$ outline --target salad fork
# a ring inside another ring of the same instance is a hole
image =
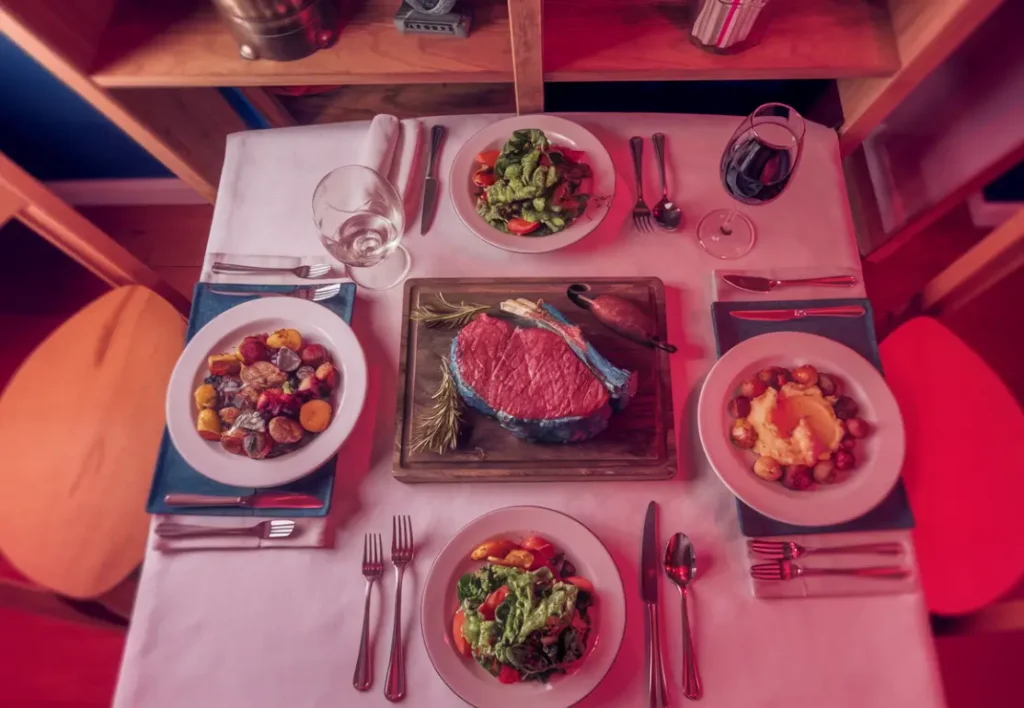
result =
[[[638,199],[632,210],[632,218],[635,226],[638,230],[649,233],[654,232],[651,223],[651,211],[643,199],[642,170],[643,139],[639,137],[631,137],[630,144],[636,178],[636,190]]]
[[[401,629],[402,591],[402,583],[406,566],[412,561],[414,553],[414,543],[410,516],[395,516],[393,520],[393,540],[391,552],[391,558],[396,570],[397,577],[394,616],[394,624],[391,651],[386,678],[385,695],[389,701],[396,702],[404,699],[406,688],[406,681]]]
[[[212,273],[225,274],[250,273],[285,274],[292,274],[299,278],[310,279],[320,278],[328,275],[331,270],[331,265],[326,263],[319,263],[294,267],[275,267],[243,265],[217,261],[213,263],[211,269]]]
[[[372,662],[370,658],[369,637],[369,619],[372,588],[375,581],[382,577],[383,569],[383,560],[382,543],[380,534],[365,534],[364,539],[364,550],[362,564],[362,573],[367,582],[364,609],[361,638],[357,663],[353,678],[353,686],[360,691],[367,691],[372,685]]]
[[[292,290],[280,292],[266,291],[234,290],[227,290],[210,287],[209,291],[216,294],[242,296],[279,297],[291,297],[318,302],[331,298],[339,294],[341,287],[341,283],[334,283],[312,286],[298,286]]]
[[[882,578],[903,578],[909,576],[910,570],[899,566],[886,566],[847,568],[807,568],[787,560],[757,564],[751,567],[751,573],[754,578],[760,580],[789,580],[803,576],[827,576],[840,575]]]
[[[866,554],[899,555],[905,550],[900,542],[884,542],[842,546],[826,547],[807,547],[791,541],[774,541],[754,539],[747,542],[749,549],[755,554],[769,559],[786,560],[796,559],[809,554]]]

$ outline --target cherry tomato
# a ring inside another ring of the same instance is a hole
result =
[[[574,585],[579,589],[590,593],[594,593],[594,587],[588,579],[578,576],[571,576],[564,579],[564,582]]]
[[[521,676],[516,669],[506,664],[502,664],[499,669],[499,672],[497,677],[500,683],[505,684],[512,684],[521,681]]]
[[[496,182],[496,177],[492,169],[486,168],[487,169],[482,169],[476,172],[473,177],[473,181],[476,186],[485,187],[492,185]]]
[[[478,609],[482,616],[487,620],[493,620],[495,616],[495,611],[500,604],[505,600],[509,593],[507,586],[501,586],[487,597]]]
[[[538,536],[528,536],[520,545],[520,547],[533,552],[535,556],[539,556],[545,561],[550,560],[555,554],[555,548],[550,542],[543,538]]]
[[[496,150],[489,150],[478,153],[475,158],[477,162],[489,168],[493,168],[500,154],[500,150],[494,149]]]
[[[471,648],[468,641],[464,636],[462,631],[465,621],[464,611],[461,609],[456,612],[453,620],[452,631],[454,643],[456,648],[463,656],[468,657],[472,656]]]
[[[540,227],[540,222],[530,222],[523,219],[513,218],[508,221],[508,228],[511,233],[519,235],[524,235],[532,232]]]

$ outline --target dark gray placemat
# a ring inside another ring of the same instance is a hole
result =
[[[256,488],[228,486],[207,478],[189,466],[174,447],[165,428],[146,509],[151,514],[186,513],[191,515],[319,517],[328,514],[332,494],[337,456],[335,455],[316,471],[289,484],[274,488],[274,491],[290,491],[310,494],[322,500],[325,504],[319,509],[267,509],[193,508],[169,507],[162,501],[168,493],[185,493],[239,496],[255,493]],[[207,284],[199,283],[194,290],[186,341],[191,340],[195,333],[211,320],[230,308],[258,297],[223,295],[211,292]],[[350,322],[354,305],[356,285],[344,283],[338,296],[318,303],[334,312],[346,322]],[[293,286],[244,285],[217,285],[218,290],[237,290],[279,292],[290,290]]]
[[[855,350],[867,359],[881,372],[882,368],[874,329],[871,305],[867,299],[734,302],[715,302],[712,306],[712,317],[719,357],[740,342],[770,332],[793,331],[814,334],[830,338]],[[840,525],[821,527],[796,526],[771,519],[757,512],[737,499],[740,529],[745,536],[752,537],[911,528],[915,525],[901,479],[881,504],[863,516]],[[778,322],[748,320],[732,317],[729,313],[735,310],[803,309],[809,307],[828,307],[841,305],[862,305],[867,312],[862,318],[808,317]]]

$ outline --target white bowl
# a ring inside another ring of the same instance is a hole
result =
[[[608,152],[599,139],[586,129],[571,121],[552,115],[531,115],[514,117],[497,122],[479,131],[467,140],[455,158],[449,180],[449,192],[456,212],[465,225],[480,239],[504,250],[522,253],[543,253],[563,248],[583,238],[597,227],[610,208],[614,195],[616,179],[614,165]],[[501,148],[517,129],[538,129],[543,131],[552,144],[585,152],[583,162],[589,165],[593,173],[586,190],[592,197],[583,214],[564,230],[551,235],[534,237],[506,233],[492,227],[476,211],[476,193],[478,189],[471,180],[480,167],[474,157],[482,151]]]
[[[335,453],[352,431],[364,403],[367,381],[366,363],[360,344],[348,324],[329,309],[319,304],[290,297],[256,299],[231,308],[208,323],[190,341],[176,364],[169,383],[166,404],[168,430],[175,447],[189,465],[205,476],[224,484],[245,487],[274,487],[293,481],[317,469]],[[308,444],[298,450],[270,459],[256,460],[226,452],[219,443],[202,439],[196,431],[196,413],[193,392],[208,374],[207,357],[212,354],[233,351],[246,336],[273,331],[282,328],[295,328],[310,342],[322,344],[328,351],[341,374],[339,389],[332,402],[333,412],[330,424]]]
[[[563,708],[577,703],[590,693],[606,675],[618,653],[625,631],[625,597],[622,581],[613,559],[603,544],[590,530],[568,515],[547,508],[523,506],[498,509],[479,517],[460,530],[438,555],[425,581],[420,614],[423,636],[430,660],[441,679],[464,701],[480,708]],[[585,656],[564,675],[554,675],[548,683],[525,682],[509,685],[501,684],[474,661],[461,656],[452,644],[452,620],[457,609],[456,584],[460,576],[485,564],[469,560],[470,551],[485,540],[501,537],[519,541],[532,533],[546,538],[576,566],[577,574],[590,580],[594,586],[595,603],[592,612],[593,622]]]
[[[790,524],[806,526],[825,526],[839,524],[862,516],[883,501],[898,480],[905,453],[905,439],[902,418],[895,399],[878,370],[857,352],[828,338],[799,332],[777,332],[758,336],[741,342],[721,357],[711,370],[702,388],[698,405],[698,430],[704,450],[713,468],[725,485],[744,503],[768,517]],[[846,481],[835,485],[822,485],[810,490],[798,491],[787,489],[779,483],[762,480],[753,473],[754,452],[738,450],[730,441],[729,432],[732,421],[727,412],[727,406],[740,382],[766,367],[777,366],[793,369],[803,364],[810,364],[820,371],[837,375],[843,381],[844,393],[858,403],[861,417],[871,425],[871,435],[858,442],[854,454],[858,462]]]

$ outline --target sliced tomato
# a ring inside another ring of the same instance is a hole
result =
[[[550,560],[556,554],[554,546],[550,542],[543,538],[538,536],[528,536],[520,545],[521,548],[528,550],[539,556],[545,561]]]
[[[590,593],[594,593],[594,586],[588,579],[578,576],[571,576],[564,579],[564,582],[574,585],[579,589]]]
[[[519,672],[514,668],[506,664],[502,664],[499,669],[499,672],[497,677],[500,683],[505,684],[511,684],[519,682],[522,678]]]
[[[476,186],[485,187],[492,185],[496,182],[496,176],[491,168],[485,168],[476,172],[473,177],[473,181]]]
[[[465,621],[465,617],[464,610],[460,609],[455,613],[452,628],[453,640],[456,648],[464,657],[471,657],[472,653],[470,645],[468,641],[464,636],[462,631]]]
[[[519,235],[524,235],[532,232],[540,227],[540,222],[530,222],[523,219],[513,218],[508,221],[508,228],[511,233]]]
[[[569,160],[573,162],[580,162],[585,154],[583,151],[577,150],[570,148],[559,146],[557,146],[552,149],[559,152]]]
[[[477,162],[487,167],[492,168],[495,166],[497,160],[500,155],[500,150],[494,149],[496,150],[488,150],[478,153],[475,158]]]
[[[483,603],[479,606],[478,610],[486,620],[493,620],[495,616],[495,611],[500,604],[505,600],[509,593],[508,587],[503,585],[488,596]]]

